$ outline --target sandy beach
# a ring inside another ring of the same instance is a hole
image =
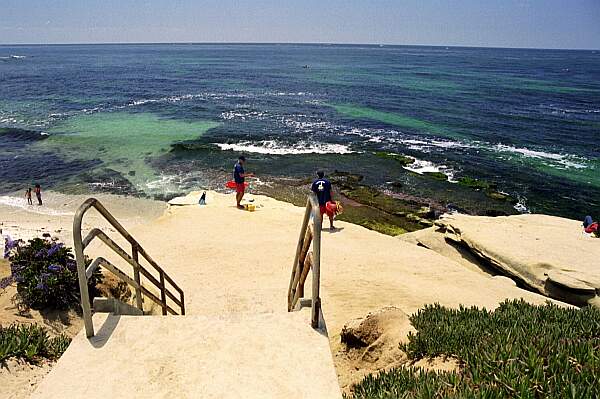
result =
[[[248,196],[256,206],[256,212],[241,211],[235,208],[233,195],[209,192],[206,206],[197,205],[198,193],[193,193],[179,202],[193,205],[169,206],[164,202],[105,195],[98,197],[181,287],[186,294],[187,314],[209,316],[232,314],[280,313],[286,311],[286,293],[304,208],[262,196]],[[428,303],[438,303],[452,307],[477,305],[493,309],[506,298],[523,298],[532,303],[544,303],[547,297],[517,287],[510,279],[495,277],[473,266],[469,267],[426,248],[352,224],[339,222],[337,231],[323,230],[323,244],[321,268],[322,304],[334,361],[341,387],[346,390],[365,375],[395,365],[401,358],[390,359],[388,349],[404,339],[410,328],[410,324],[396,325],[374,351],[380,354],[369,360],[352,352],[340,342],[340,334],[344,325],[390,306],[406,316]],[[47,193],[46,198],[47,208],[31,208],[2,204],[0,210],[4,232],[16,238],[27,239],[47,232],[70,244],[73,212],[86,197]],[[130,267],[97,244],[91,247],[90,254],[106,256],[124,271],[130,271]],[[85,219],[85,229],[98,225],[98,216],[91,215]],[[13,382],[8,385],[16,387],[11,397],[19,397],[19,383]],[[10,307],[4,307],[3,314],[11,313]],[[8,373],[4,370],[0,374],[5,379]]]

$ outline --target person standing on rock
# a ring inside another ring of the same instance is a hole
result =
[[[332,202],[332,185],[330,181],[326,178],[323,171],[318,171],[317,174],[318,178],[312,183],[311,190],[316,194],[318,201],[320,209],[321,219],[321,223],[323,220],[323,216],[325,213],[329,217],[330,225],[330,230],[335,230],[333,223],[335,209],[328,209],[328,204]]]
[[[241,202],[245,193],[245,177],[254,177],[254,174],[245,172],[244,167],[246,160],[245,156],[240,156],[237,163],[234,166],[233,176],[236,186],[236,196],[237,208],[244,209],[244,208],[241,204]]]
[[[38,205],[43,205],[42,201],[41,188],[40,184],[36,184],[35,187],[35,194],[38,201]]]

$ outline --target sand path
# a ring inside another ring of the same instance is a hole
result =
[[[135,227],[131,232],[147,250],[181,286],[186,294],[186,306],[189,314],[218,315],[225,312],[254,313],[286,311],[286,294],[304,209],[263,196],[254,196],[258,209],[254,212],[241,211],[235,208],[232,195],[211,193],[208,206],[174,206],[169,208],[164,215],[152,223]],[[388,305],[395,305],[410,314],[427,303],[438,302],[446,306],[475,305],[495,308],[502,299],[522,297],[534,303],[543,303],[547,298],[516,287],[504,279],[499,279],[468,269],[430,250],[349,223],[337,222],[339,229],[336,233],[324,228],[321,269],[323,306],[330,335],[336,335],[346,321]]]
[[[186,307],[189,315],[222,315],[226,313],[286,313],[286,293],[304,209],[266,197],[254,196],[258,209],[254,212],[241,211],[235,208],[232,195],[210,193],[208,206],[172,206],[164,215],[152,223],[134,228],[131,232],[181,286],[186,295]],[[340,222],[338,231],[333,233],[324,228],[321,266],[322,304],[333,353],[341,351],[339,333],[346,322],[386,306],[395,306],[410,314],[426,304],[437,302],[447,306],[472,305],[494,308],[506,298],[523,298],[533,303],[544,303],[548,298],[519,288],[506,279],[498,279],[468,268],[430,250],[351,224]],[[337,371],[343,388],[351,383],[353,371],[337,362]],[[308,285],[305,293],[311,293]]]

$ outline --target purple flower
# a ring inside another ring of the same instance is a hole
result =
[[[71,271],[75,271],[77,267],[76,262],[72,260],[67,260],[66,267]]]
[[[63,244],[61,243],[53,243],[50,249],[48,249],[47,254],[47,256],[51,256],[53,255],[63,247]]]
[[[16,274],[21,273],[25,268],[26,267],[22,265],[17,263],[11,263],[11,272],[13,275]]]
[[[45,249],[41,249],[43,250],[38,251],[35,255],[36,258],[40,258],[46,256],[47,252]]]
[[[47,285],[44,283],[41,282],[36,285],[36,289],[42,290],[46,290],[47,289]]]
[[[18,246],[19,240],[12,240],[12,239],[9,235],[5,236],[5,237],[4,258],[8,258],[10,256],[10,252]]]
[[[58,272],[62,270],[62,266],[54,264],[52,264],[48,266],[48,270],[54,272]]]

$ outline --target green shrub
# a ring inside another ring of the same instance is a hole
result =
[[[11,264],[11,278],[17,285],[18,300],[27,307],[35,309],[53,308],[62,310],[79,306],[80,296],[76,264],[71,249],[58,242],[36,238],[25,244],[15,241],[6,244],[5,253]],[[88,281],[90,297],[97,295],[96,286],[103,277],[98,269]],[[90,264],[87,258],[85,263]]]
[[[475,308],[448,309],[437,305],[430,305],[411,316],[411,321],[417,332],[410,335],[408,343],[402,347],[411,359],[415,360],[428,357],[445,356],[458,358],[461,369],[457,372],[412,371],[405,368],[398,368],[366,378],[354,388],[354,398],[586,398],[600,397],[600,309],[588,307],[582,309],[562,308],[552,304],[541,306],[530,305],[522,301],[505,301],[499,308],[492,312]]]
[[[58,336],[50,339],[46,329],[35,324],[25,325],[13,324],[7,327],[0,326],[0,363],[12,357],[21,358],[33,363],[36,363],[39,359],[44,358],[54,360],[59,358],[64,352],[70,343],[70,339],[63,335]]]

